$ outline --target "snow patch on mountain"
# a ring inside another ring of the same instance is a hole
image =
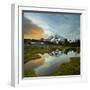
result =
[[[65,38],[56,34],[50,36],[46,39],[51,42],[55,42],[57,44],[60,42],[64,42]]]

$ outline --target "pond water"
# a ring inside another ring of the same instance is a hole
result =
[[[31,60],[25,64],[24,69],[26,70],[33,69],[34,70],[36,75],[38,76],[42,76],[51,75],[51,73],[55,71],[55,69],[56,71],[58,67],[62,64],[66,62],[69,62],[71,57],[76,57],[80,56],[80,54],[72,50],[67,52],[68,53],[64,53],[63,51],[56,50],[49,53],[46,53],[42,54],[38,53],[41,57],[41,58],[33,60]]]

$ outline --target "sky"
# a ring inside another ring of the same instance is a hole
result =
[[[24,38],[29,39],[34,39],[47,38],[52,35],[55,34],[57,34],[63,37],[68,39],[69,40],[73,40],[80,39],[80,14],[76,14],[64,13],[59,13],[43,12],[36,12],[26,11],[24,12],[23,10],[23,22],[22,22],[23,24]]]

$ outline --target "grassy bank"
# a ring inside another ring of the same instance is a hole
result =
[[[30,69],[32,70],[25,70],[24,73],[24,77],[35,77],[36,75],[34,71],[35,70]]]
[[[55,76],[60,75],[80,75],[80,57],[72,57],[71,59],[70,57],[70,62],[65,63],[61,65],[60,66],[55,72],[53,72],[54,77]]]

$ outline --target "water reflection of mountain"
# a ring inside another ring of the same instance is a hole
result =
[[[49,53],[47,53],[51,56],[59,56],[64,53],[62,52],[64,51],[61,51],[58,49],[56,49],[56,50]]]
[[[53,51],[49,53],[47,53],[51,56],[57,56],[57,57],[63,54],[67,54],[75,52],[73,53],[78,54],[79,54],[77,51],[73,50],[69,50],[66,52],[65,50],[61,50],[57,49]]]

